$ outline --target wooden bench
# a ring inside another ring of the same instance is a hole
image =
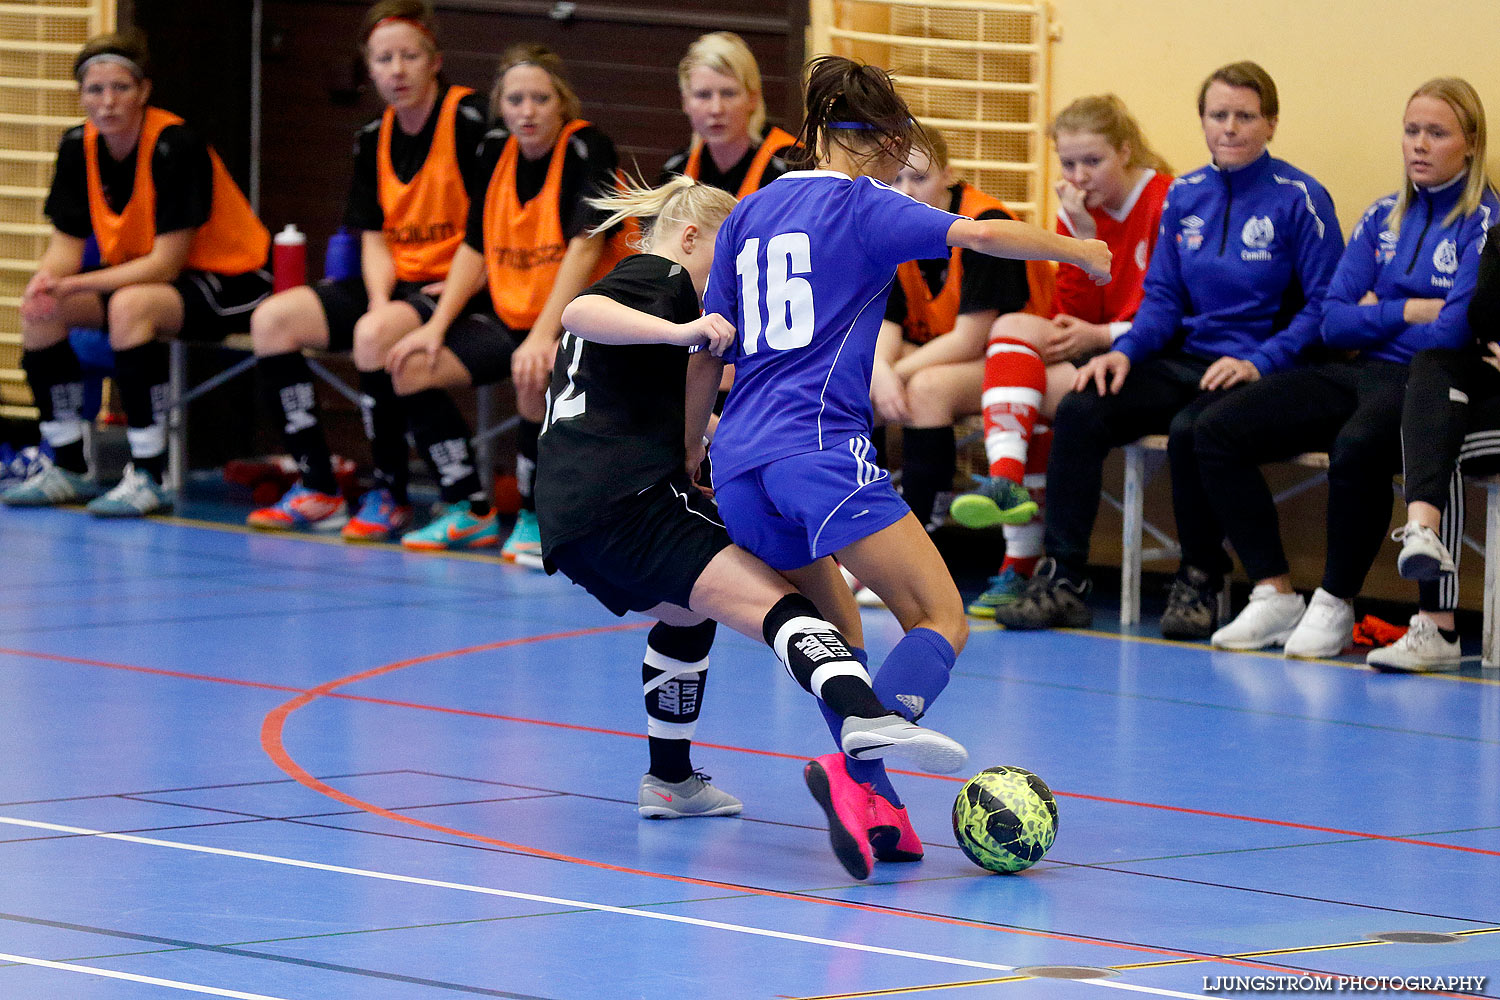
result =
[[[1102,499],[1122,512],[1121,625],[1138,625],[1140,617],[1141,565],[1146,560],[1180,558],[1180,549],[1174,539],[1144,519],[1144,487],[1149,474],[1148,463],[1154,456],[1166,455],[1167,436],[1153,434],[1124,447],[1124,479],[1122,496],[1118,499],[1105,492]],[[1483,546],[1466,535],[1462,543],[1484,557],[1485,565],[1483,608],[1482,665],[1487,668],[1500,667],[1500,476],[1469,479],[1487,491],[1487,511]],[[1279,504],[1325,481],[1329,462],[1327,453],[1313,452],[1296,455],[1285,463],[1312,470],[1314,474],[1275,495],[1274,500]],[[1143,549],[1144,536],[1148,534],[1157,542],[1157,548]]]

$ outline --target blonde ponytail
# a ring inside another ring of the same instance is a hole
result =
[[[589,205],[612,214],[591,231],[591,235],[602,233],[629,218],[643,219],[642,250],[649,249],[659,222],[674,222],[680,225],[694,224],[705,229],[717,229],[737,204],[734,196],[720,189],[700,183],[686,176],[677,176],[660,186],[652,189],[642,182],[622,184],[619,190],[608,195],[588,199]]]

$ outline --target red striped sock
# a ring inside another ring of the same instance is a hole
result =
[[[988,345],[983,385],[982,408],[985,431],[985,444],[991,475],[1019,483],[1023,480],[1028,462],[1029,444],[1046,385],[1045,365],[1036,350],[1025,342],[1007,338],[993,338]]]
[[[1043,512],[1045,504],[1046,469],[1053,437],[1051,426],[1038,420],[1034,425],[1029,445],[1023,482],[1038,505],[1038,513],[1029,524],[1018,526],[1005,526],[1006,555],[1000,567],[1000,572],[1011,569],[1026,577],[1033,575],[1037,563],[1043,552]]]

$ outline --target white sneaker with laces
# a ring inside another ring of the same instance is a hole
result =
[[[1306,658],[1323,658],[1337,656],[1352,643],[1352,631],[1354,620],[1352,604],[1334,596],[1320,587],[1314,593],[1306,611],[1284,644],[1285,656]]]
[[[1392,540],[1404,542],[1397,559],[1398,574],[1405,579],[1422,580],[1437,580],[1441,574],[1455,572],[1455,562],[1437,534],[1432,529],[1414,522],[1410,522],[1392,533]]]
[[[95,517],[112,518],[140,517],[172,508],[172,501],[166,490],[147,473],[130,464],[126,466],[123,477],[119,483],[105,494],[93,500],[86,506],[86,510]]]
[[[1418,672],[1451,672],[1461,668],[1461,651],[1459,642],[1445,640],[1432,619],[1421,613],[1410,618],[1410,626],[1406,634],[1390,646],[1374,650],[1367,657],[1367,665],[1381,672],[1413,673]]]
[[[1279,593],[1271,584],[1260,584],[1251,591],[1248,604],[1233,621],[1213,633],[1210,642],[1215,647],[1236,650],[1256,650],[1285,643],[1306,611],[1306,602],[1300,595]]]

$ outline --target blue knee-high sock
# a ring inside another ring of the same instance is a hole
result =
[[[845,755],[846,770],[856,782],[870,785],[896,808],[901,808],[901,801],[886,772],[883,759],[860,760]],[[835,742],[836,747],[840,746],[843,719],[819,699],[817,702]],[[851,647],[851,652],[863,665],[868,666],[868,652],[861,648]]]
[[[957,655],[950,643],[939,633],[927,628],[915,628],[908,632],[887,657],[873,681],[873,688],[881,703],[911,721],[920,718],[946,686]]]

